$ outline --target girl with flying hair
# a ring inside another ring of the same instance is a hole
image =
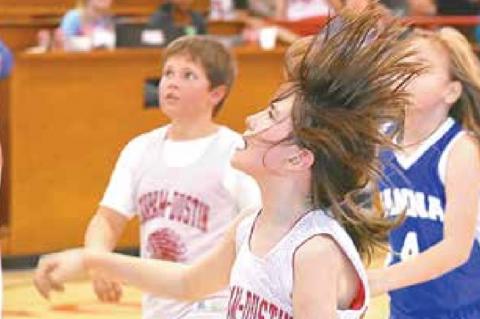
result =
[[[355,204],[355,194],[379,174],[377,148],[392,146],[391,138],[377,129],[385,123],[401,121],[406,100],[403,86],[417,71],[416,64],[404,61],[409,54],[401,38],[402,30],[395,24],[379,30],[377,24],[380,14],[378,10],[370,9],[356,15],[343,12],[331,21],[323,32],[313,39],[300,63],[298,78],[280,91],[266,109],[248,118],[244,149],[238,149],[232,160],[232,164],[255,178],[261,188],[263,208],[259,211],[247,212],[232,223],[224,238],[209,256],[192,265],[183,265],[157,260],[143,260],[111,253],[101,253],[80,249],[74,249],[41,258],[34,279],[37,289],[47,298],[51,290],[61,290],[63,282],[82,272],[93,270],[121,280],[162,297],[186,300],[196,300],[230,285],[230,297],[227,318],[362,318],[368,303],[369,290],[362,258],[369,259],[374,246],[384,239],[392,224],[377,214],[367,214]]]
[[[416,30],[411,34],[412,46],[415,52],[413,59],[427,65],[425,70],[408,85],[407,90],[411,95],[411,104],[407,107],[403,136],[398,135],[396,140],[402,151],[386,151],[381,155],[384,168],[384,178],[380,185],[382,203],[389,216],[395,216],[405,211],[405,221],[390,234],[391,259],[387,268],[370,271],[369,276],[373,295],[390,291],[390,319],[432,318],[467,319],[480,318],[480,255],[478,214],[480,189],[480,155],[479,150],[480,128],[480,68],[478,59],[464,36],[453,28],[443,28],[435,32]]]

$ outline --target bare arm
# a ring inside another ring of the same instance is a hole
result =
[[[192,265],[188,265],[159,260],[143,259],[115,254],[105,254],[87,251],[85,255],[85,265],[87,269],[94,270],[101,273],[105,276],[114,279],[120,279],[145,291],[161,297],[182,300],[196,300],[222,289],[228,285],[230,272],[235,256],[235,249],[234,232],[228,231],[224,238],[211,253]]]
[[[349,304],[355,293],[356,286],[355,281],[356,276],[351,265],[348,260],[332,238],[328,236],[316,236],[308,241],[299,248],[296,253],[294,259],[294,277],[293,298],[294,318],[299,319],[319,318],[332,319],[337,318],[336,310],[344,306],[343,303]]]
[[[128,221],[128,218],[116,211],[108,207],[100,206],[97,210],[96,214],[92,217],[85,234],[85,238],[84,247],[101,252],[111,252],[115,247]],[[94,290],[99,300],[106,302],[118,302],[122,296],[122,289],[120,283],[116,281],[107,280],[100,274],[90,271],[89,274],[92,280]]]
[[[62,284],[66,281],[71,279],[86,271],[93,271],[107,278],[125,281],[143,290],[159,296],[183,300],[196,300],[227,286],[231,269],[236,255],[235,244],[235,235],[237,223],[251,212],[247,212],[237,217],[225,234],[224,238],[211,253],[192,265],[185,265],[159,260],[147,260],[118,254],[101,252],[94,250],[71,250],[46,256],[40,262],[35,273],[34,281],[37,289],[47,299],[51,290],[62,290]]]
[[[402,262],[383,269],[377,269],[370,271],[369,276],[372,294],[375,295],[434,279],[459,266],[468,260],[474,241],[475,228],[477,223],[477,215],[479,206],[480,186],[480,159],[478,145],[471,136],[464,136],[452,146],[447,164],[446,185],[446,196],[447,200],[444,224],[444,239],[420,254]]]
[[[109,252],[113,250],[124,230],[128,220],[127,218],[118,212],[108,207],[100,206],[95,214],[90,221],[85,234],[84,246],[90,249]]]

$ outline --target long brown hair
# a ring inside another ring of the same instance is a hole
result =
[[[382,11],[373,6],[359,13],[343,11],[329,22],[323,31],[312,40],[299,66],[292,92],[295,96],[292,114],[295,138],[298,144],[313,152],[316,159],[312,168],[311,201],[313,206],[328,212],[345,228],[362,256],[370,260],[374,247],[384,242],[389,231],[396,223],[384,218],[384,212],[369,213],[357,202],[357,196],[367,184],[376,181],[380,175],[380,165],[377,155],[380,147],[394,147],[390,135],[380,128],[386,124],[394,124],[397,130],[402,128],[404,109],[408,101],[404,86],[421,68],[417,65],[404,59],[412,54],[408,49],[408,43],[402,39],[405,29],[394,21],[387,25],[380,26]]]
[[[435,31],[429,31],[417,29],[413,32],[413,38],[417,37],[427,39],[439,44],[444,48],[449,60],[449,70],[452,81],[459,81],[462,85],[462,91],[460,97],[452,106],[449,111],[449,115],[462,124],[463,127],[475,136],[480,143],[480,63],[468,40],[462,33],[455,29],[450,27],[445,27]]]

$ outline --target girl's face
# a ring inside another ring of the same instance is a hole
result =
[[[411,104],[407,110],[407,116],[409,112],[429,112],[436,111],[441,107],[448,109],[456,100],[452,95],[458,82],[451,79],[450,70],[450,62],[447,50],[439,43],[432,39],[419,37],[413,40],[413,48],[416,53],[412,58],[415,61],[425,65],[426,69],[409,83],[407,87],[407,92],[411,94]]]
[[[246,121],[247,128],[243,135],[245,143],[245,148],[237,150],[232,160],[232,165],[236,168],[241,170],[255,177],[259,177],[268,174],[282,175],[283,170],[290,157],[298,152],[299,147],[293,143],[292,131],[293,131],[291,114],[294,94],[280,100],[272,102],[269,107],[259,112],[248,117]]]

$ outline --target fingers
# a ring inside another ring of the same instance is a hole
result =
[[[49,299],[51,290],[60,291],[64,291],[64,286],[59,281],[55,280],[55,272],[58,271],[60,265],[59,264],[54,255],[47,255],[49,256],[44,256],[40,259],[34,274],[33,282],[35,287],[42,297]]]
[[[97,278],[93,281],[95,293],[100,301],[105,302],[118,302],[122,295],[122,290],[121,285],[117,282],[106,280],[101,278]]]
[[[49,299],[50,290],[53,288],[50,278],[50,274],[56,267],[56,263],[48,257],[44,257],[40,259],[34,275],[34,285],[41,296],[45,298],[45,299]]]

